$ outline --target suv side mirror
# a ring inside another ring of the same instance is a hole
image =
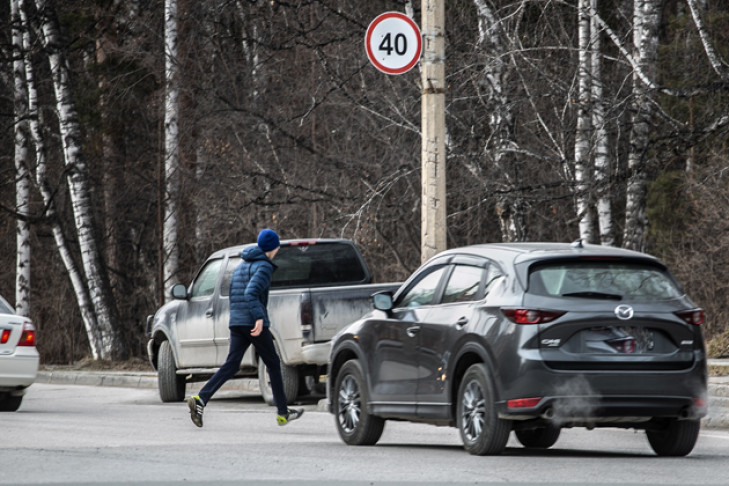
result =
[[[375,309],[387,312],[391,311],[393,307],[393,297],[391,292],[380,292],[373,295],[373,302]]]
[[[186,300],[188,296],[187,295],[187,291],[186,287],[182,284],[175,284],[170,290],[171,296],[175,299],[182,300]]]

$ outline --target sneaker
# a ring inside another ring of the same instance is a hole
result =
[[[191,418],[194,424],[198,427],[203,427],[203,418],[204,404],[200,399],[198,395],[190,397],[186,400],[190,410]]]
[[[304,412],[304,409],[288,409],[287,413],[283,415],[277,415],[277,421],[279,426],[287,425],[291,421],[296,420],[302,416]]]

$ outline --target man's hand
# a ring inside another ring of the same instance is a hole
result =
[[[263,319],[257,319],[254,327],[251,332],[251,336],[256,337],[260,335],[262,331],[263,327]]]

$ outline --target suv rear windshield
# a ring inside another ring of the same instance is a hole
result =
[[[600,298],[620,300],[624,298],[646,300],[663,300],[679,298],[684,294],[668,273],[660,267],[638,263],[602,261],[591,261],[546,263],[533,267],[529,276],[529,293],[540,295],[572,297]]]

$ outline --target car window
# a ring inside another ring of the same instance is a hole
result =
[[[443,266],[425,276],[416,283],[398,302],[397,307],[417,307],[423,305],[431,304],[441,278],[448,267]]]
[[[288,245],[282,246],[275,258],[277,268],[272,277],[272,288],[310,286],[322,286],[363,283],[367,278],[366,272],[355,248],[348,244],[320,242],[315,244],[307,245]]]
[[[486,272],[485,285],[485,294],[488,294],[491,289],[499,282],[504,275],[500,268],[494,264],[490,264]]]
[[[475,299],[485,272],[485,269],[477,267],[465,265],[456,265],[447,283],[441,302],[444,303],[467,302]]]
[[[0,314],[15,314],[15,313],[14,309],[10,306],[10,304],[1,297],[0,298]]]
[[[230,284],[232,279],[232,275],[235,269],[241,262],[242,258],[238,256],[232,256],[234,257],[229,257],[223,276],[221,284],[220,296],[228,296],[230,291]]]
[[[222,264],[222,259],[216,259],[207,263],[199,273],[193,284],[191,295],[192,298],[210,296],[214,293],[215,287]]]
[[[668,273],[660,267],[636,263],[618,263],[602,261],[548,264],[537,267],[529,274],[529,293],[544,295],[586,297],[592,296],[601,297],[628,298],[650,300],[661,300],[679,298],[683,293]]]

